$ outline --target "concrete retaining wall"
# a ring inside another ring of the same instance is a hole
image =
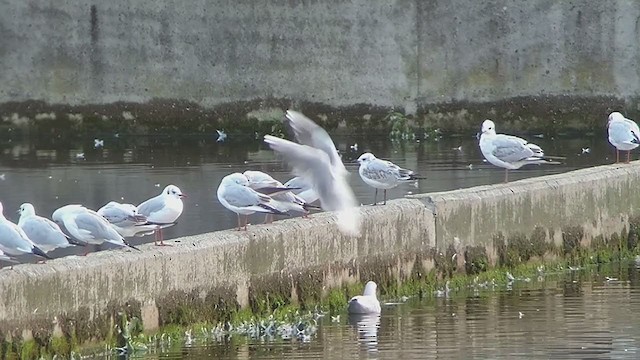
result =
[[[380,290],[433,270],[439,261],[450,259],[452,253],[458,253],[458,269],[464,268],[468,250],[479,247],[493,262],[524,261],[535,256],[573,252],[572,245],[588,245],[596,239],[602,244],[611,239],[625,239],[639,209],[640,195],[636,185],[640,179],[640,161],[627,165],[598,167],[510,183],[442,193],[417,195],[410,198],[391,201],[385,206],[363,207],[364,229],[361,238],[349,238],[341,235],[332,223],[333,214],[315,214],[311,220],[290,219],[267,226],[252,226],[248,232],[224,231],[177,239],[174,247],[158,248],[151,245],[142,246],[142,252],[106,251],[83,257],[68,257],[41,264],[28,264],[0,270],[0,331],[5,337],[62,335],[75,338],[80,342],[108,337],[112,330],[115,314],[125,312],[141,317],[146,328],[153,329],[168,323],[201,320],[225,320],[225,311],[235,311],[240,306],[258,310],[277,303],[317,301],[331,289],[345,284],[372,279],[380,283]],[[511,249],[515,244],[524,248]]]
[[[312,102],[336,107],[363,104],[386,107],[404,107],[410,114],[433,103],[499,101],[506,98],[535,96],[610,97],[617,99],[636,99],[640,90],[639,2],[624,0],[602,2],[586,1],[519,0],[512,2],[496,0],[478,2],[466,0],[440,1],[405,0],[309,1],[217,1],[176,3],[171,1],[129,1],[91,2],[72,0],[54,4],[41,0],[5,0],[0,15],[0,103],[40,100],[56,104],[109,104],[117,101],[144,102],[154,98],[184,100],[207,106],[259,99],[283,99],[289,102]],[[599,104],[604,114],[607,102]]]

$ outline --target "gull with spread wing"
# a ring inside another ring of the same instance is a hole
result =
[[[326,131],[302,114],[294,111],[289,110],[286,114],[287,123],[293,131],[298,143],[293,142],[269,135],[265,135],[264,139],[275,152],[282,156],[292,169],[293,174],[302,178],[318,195],[322,209],[329,211],[337,211],[337,224],[341,231],[348,235],[360,235],[360,214],[355,196],[347,181],[348,173],[340,158],[335,145]]]

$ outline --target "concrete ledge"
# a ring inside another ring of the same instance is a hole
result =
[[[145,328],[152,329],[171,321],[172,308],[200,300],[223,301],[230,306],[252,306],[260,291],[275,293],[278,288],[286,288],[284,296],[303,301],[306,294],[300,293],[301,276],[313,277],[323,290],[359,280],[364,264],[393,263],[399,282],[401,273],[410,273],[416,254],[435,247],[434,218],[419,200],[401,199],[384,206],[362,208],[364,222],[363,233],[359,238],[345,237],[338,232],[333,214],[319,213],[309,220],[295,218],[277,222],[271,225],[251,226],[248,232],[222,231],[177,239],[177,246],[160,248],[150,245],[141,246],[141,252],[117,250],[100,252],[84,257],[73,256],[50,261],[45,264],[27,264],[0,271],[0,331],[6,334],[23,334],[23,329],[32,330],[37,326],[45,326],[47,332],[69,335],[80,321],[89,333],[88,339],[104,337],[113,322],[113,316],[126,302],[143,320]],[[370,267],[365,276],[370,277],[377,271],[384,272],[389,269]],[[408,254],[407,266],[397,259]]]
[[[544,240],[559,246],[563,245],[563,234],[569,228],[578,228],[582,230],[581,243],[588,246],[595,237],[609,237],[615,234],[619,235],[629,230],[629,219],[638,214],[640,203],[640,192],[637,185],[640,180],[640,161],[629,164],[611,165],[583,169],[561,174],[527,179],[508,183],[438,193],[413,195],[408,198],[421,200],[436,216],[436,247],[441,250],[453,245],[459,253],[467,246],[485,246],[494,264],[497,256],[494,242],[498,233],[507,239],[514,236],[529,236],[537,229],[544,232]]]
[[[626,165],[603,166],[556,175],[448,192],[418,195],[391,201],[385,206],[363,206],[363,234],[357,238],[342,236],[334,224],[334,214],[318,213],[309,220],[298,218],[252,227],[247,232],[223,231],[176,239],[176,246],[163,248],[145,244],[140,252],[117,250],[100,252],[84,257],[66,257],[43,264],[25,264],[0,271],[0,334],[6,338],[47,338],[59,334],[81,343],[94,339],[107,339],[113,336],[114,322],[120,312],[139,317],[147,330],[166,324],[227,320],[230,313],[242,307],[258,312],[291,303],[316,303],[332,289],[351,283],[372,280],[378,282],[382,293],[397,284],[423,277],[434,269],[440,277],[456,271],[481,272],[488,264],[511,265],[552,252],[570,254],[593,243],[606,244],[613,238],[620,247],[624,238],[637,247],[637,237],[627,236],[633,226],[640,227],[638,218],[640,162]]]

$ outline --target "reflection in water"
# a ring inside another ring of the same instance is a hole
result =
[[[632,264],[619,264],[545,276],[528,282],[516,280],[510,289],[505,286],[461,292],[454,290],[449,298],[410,299],[406,302],[384,307],[381,316],[355,317],[342,314],[343,321],[332,320],[330,315],[319,319],[318,332],[307,342],[298,339],[264,338],[224,338],[207,342],[195,339],[188,346],[186,337],[175,347],[138,355],[146,359],[164,358],[173,359],[320,359],[393,358],[406,360],[433,359],[640,359],[640,286],[637,282],[639,268]]]
[[[349,324],[353,327],[357,334],[358,338],[358,342],[362,345],[362,349],[370,353],[374,353],[378,352],[378,332],[380,325],[380,314],[350,314],[348,320]]]

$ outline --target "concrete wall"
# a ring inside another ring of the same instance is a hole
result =
[[[81,1],[3,0],[0,15],[0,105],[12,101],[40,100],[64,104],[111,103],[116,101],[143,102],[153,98],[189,100],[207,106],[240,101],[271,98],[322,103],[334,106],[362,104],[405,107],[410,113],[429,104],[462,101],[495,101],[516,96],[563,95],[586,97],[603,95],[615,98],[635,98],[640,88],[639,2],[628,0],[606,1],[502,0],[480,1],[458,0],[254,1],[131,1],[87,2]]]
[[[523,262],[540,250],[543,257],[554,248],[555,254],[575,251],[566,244],[571,239],[584,246],[598,238],[602,241],[625,238],[633,222],[638,227],[640,196],[636,185],[640,179],[640,161],[627,165],[604,166],[492,186],[486,186],[443,193],[417,195],[412,198],[391,201],[385,206],[364,206],[364,233],[358,238],[345,237],[337,231],[332,214],[322,213],[314,215],[312,219],[290,219],[267,226],[252,226],[248,232],[224,231],[180,238],[173,247],[160,248],[144,244],[141,252],[116,250],[99,252],[85,257],[67,257],[40,264],[27,264],[0,270],[0,334],[5,337],[41,334],[76,335],[80,341],[106,337],[113,329],[113,317],[119,311],[129,311],[142,318],[146,328],[152,329],[176,320],[176,314],[195,313],[210,321],[224,319],[220,309],[237,306],[259,308],[264,297],[287,302],[317,301],[330,290],[348,283],[375,280],[384,294],[386,287],[426,274],[458,253],[458,271],[473,261],[466,252],[478,248],[495,263],[499,257],[495,239],[499,235],[508,252]],[[525,249],[510,249],[522,245]]]

